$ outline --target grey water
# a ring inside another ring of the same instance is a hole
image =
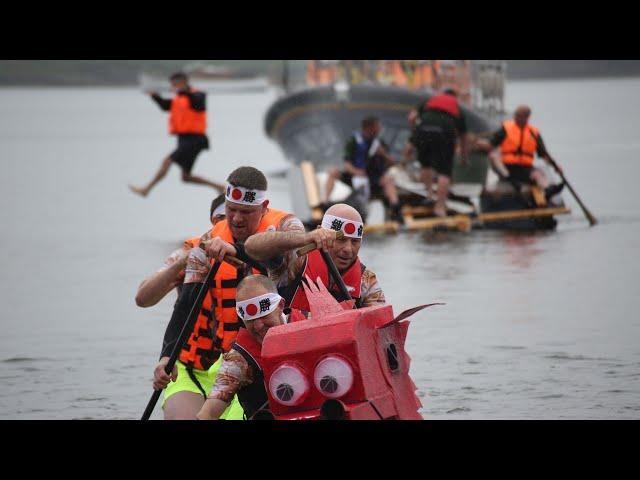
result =
[[[568,191],[562,195],[573,213],[560,217],[557,231],[525,235],[492,231],[371,236],[364,241],[360,257],[377,274],[395,313],[421,303],[439,301],[447,303],[419,312],[411,320],[406,348],[412,359],[410,372],[423,405],[421,412],[425,419],[640,419],[640,261],[640,204],[637,193],[640,164],[640,78],[588,80],[512,81],[507,85],[507,106],[529,103],[534,111],[530,122],[539,127],[546,144],[600,224],[591,228]],[[6,88],[0,90],[0,266],[0,419],[139,419],[152,392],[150,380],[176,295],[172,293],[156,306],[145,310],[135,306],[134,297],[139,281],[162,265],[164,258],[186,238],[206,231],[212,189],[183,184],[176,166],[146,199],[133,195],[126,184],[147,182],[175,142],[166,132],[166,117],[145,95],[133,88]],[[273,173],[287,165],[277,145],[264,136],[263,115],[277,94],[265,93],[208,96],[210,149],[197,159],[193,172],[222,181],[233,168],[249,164]],[[273,207],[291,209],[287,181],[272,176],[269,189]],[[152,418],[162,418],[158,406]]]

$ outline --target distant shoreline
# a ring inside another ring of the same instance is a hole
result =
[[[87,89],[97,88],[118,89],[138,89],[141,94],[146,94],[137,83],[108,84],[104,83],[68,83],[64,84],[60,83],[0,83],[0,88],[5,89]],[[614,80],[640,78],[640,73],[633,74],[625,73],[607,73],[609,74],[595,75],[567,76],[549,76],[527,77],[520,77],[508,76],[507,82],[525,82],[548,81],[578,81],[601,80],[609,79]]]
[[[184,67],[185,61],[154,60],[128,61],[47,61],[0,60],[0,87],[116,87],[129,88],[138,86],[138,75],[143,71],[154,72],[160,75],[167,75],[171,72]],[[507,60],[507,81],[564,79],[573,80],[596,78],[620,78],[640,76],[640,61],[636,60]],[[232,65],[240,72],[252,75],[264,75],[274,79],[280,79],[284,61],[206,61],[211,64]],[[299,74],[305,70],[305,61],[289,61],[289,66]]]

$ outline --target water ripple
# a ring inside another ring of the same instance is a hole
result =
[[[466,412],[470,412],[471,410],[470,408],[466,407],[459,407],[446,411],[447,414],[458,413]]]
[[[2,360],[2,362],[7,363],[33,362],[40,361],[52,361],[52,359],[48,358],[25,357],[24,357],[13,357],[6,359]]]

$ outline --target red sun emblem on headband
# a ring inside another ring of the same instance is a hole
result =
[[[257,306],[254,304],[250,304],[246,306],[246,313],[252,316],[256,314],[258,310]]]
[[[346,233],[350,235],[354,233],[356,229],[354,224],[352,223],[347,223],[344,227],[345,234]]]
[[[238,200],[242,197],[242,193],[239,189],[235,188],[237,189],[233,189],[231,195],[234,200]]]

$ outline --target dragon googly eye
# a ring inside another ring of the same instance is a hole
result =
[[[292,365],[285,364],[277,368],[271,376],[269,380],[269,390],[273,398],[278,402],[287,406],[294,406],[300,404],[304,399],[309,390],[309,384],[303,372],[298,368]]]
[[[316,387],[325,397],[334,399],[344,396],[352,387],[354,378],[353,371],[350,365],[347,361],[337,357],[327,357],[317,364],[314,374],[314,383]]]

